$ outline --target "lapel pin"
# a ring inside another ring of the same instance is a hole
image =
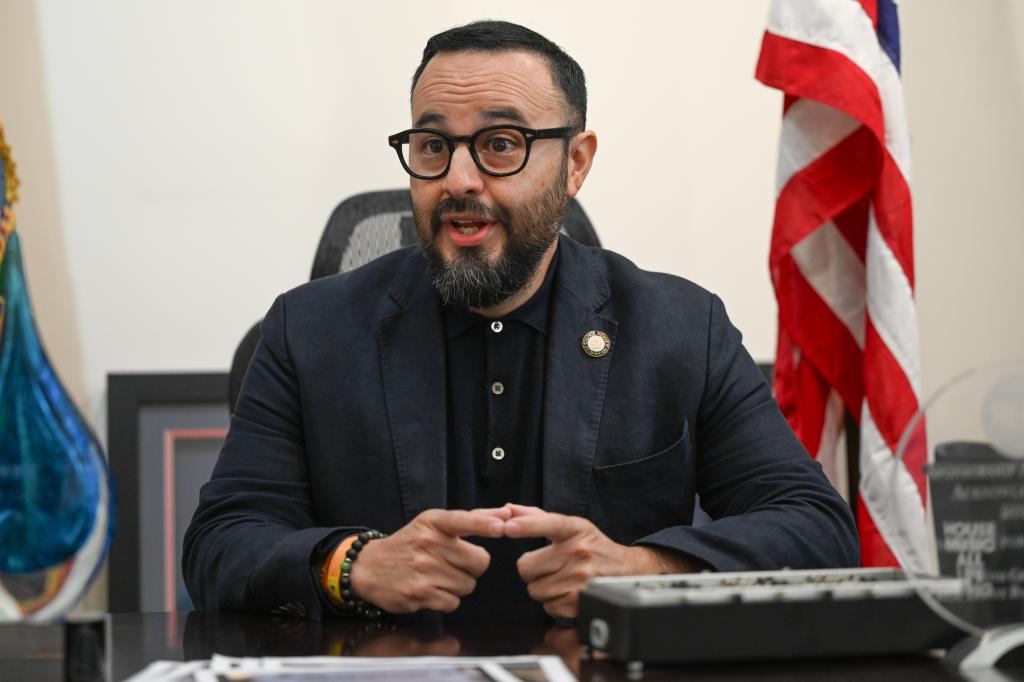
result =
[[[584,335],[582,341],[582,347],[585,353],[591,357],[598,358],[602,357],[608,353],[611,347],[611,342],[608,336],[605,332],[598,330],[591,330]]]

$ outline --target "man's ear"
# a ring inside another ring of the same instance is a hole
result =
[[[579,133],[570,140],[568,154],[568,168],[566,192],[569,197],[575,197],[582,185],[590,170],[597,148],[597,136],[593,131],[588,130]]]

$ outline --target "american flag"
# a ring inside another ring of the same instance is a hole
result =
[[[926,519],[927,494],[923,468],[926,451],[923,439],[913,439],[903,460],[894,457],[902,434],[920,404],[920,368],[915,303],[909,145],[901,86],[898,18],[894,0],[773,0],[756,73],[758,80],[785,93],[777,182],[777,198],[770,255],[770,271],[779,307],[779,330],[774,382],[779,405],[808,451],[819,460],[832,482],[842,485],[846,469],[840,450],[844,407],[858,420],[860,431],[860,468],[858,522],[864,566],[897,565],[896,555],[907,568],[927,572],[932,566]]]

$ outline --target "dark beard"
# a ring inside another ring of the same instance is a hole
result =
[[[567,170],[563,164],[561,173],[538,200],[529,202],[513,214],[501,206],[489,207],[473,195],[443,199],[429,217],[415,206],[414,212],[423,251],[434,274],[433,283],[445,305],[452,305],[468,309],[482,309],[496,306],[523,290],[537,272],[540,262],[557,235],[564,216],[567,199],[565,192]],[[506,230],[507,239],[501,255],[492,265],[479,248],[459,249],[451,262],[446,262],[434,245],[434,238],[442,228],[441,215],[453,212],[479,213],[500,222]]]

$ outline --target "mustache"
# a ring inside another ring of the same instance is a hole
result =
[[[435,235],[442,226],[441,215],[448,213],[471,213],[478,214],[490,220],[502,223],[509,230],[512,222],[507,211],[500,207],[490,207],[474,195],[443,198],[433,210],[431,223],[432,231]]]

